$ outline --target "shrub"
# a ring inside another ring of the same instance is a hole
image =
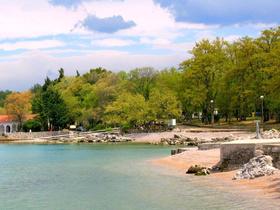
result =
[[[27,120],[29,121],[24,122],[23,127],[23,131],[25,132],[29,132],[30,130],[34,132],[36,132],[41,131],[42,127],[41,121],[40,123],[38,120]]]

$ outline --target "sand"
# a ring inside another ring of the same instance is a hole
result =
[[[221,187],[225,189],[233,189],[237,192],[241,191],[239,192],[254,194],[262,198],[275,199],[280,199],[280,172],[276,172],[274,175],[261,177],[251,180],[231,180],[236,172],[237,171],[230,171],[228,172],[223,172],[213,173],[207,177],[208,182],[203,182],[208,184],[212,187]],[[158,165],[166,167],[175,170],[184,176],[195,176],[190,174],[185,174],[186,170],[192,165],[198,164],[204,166],[209,167],[213,166],[219,162],[220,149],[217,149],[200,151],[195,149],[187,151],[177,155],[166,157],[161,159],[153,160],[152,163]],[[197,177],[202,180],[202,177]]]

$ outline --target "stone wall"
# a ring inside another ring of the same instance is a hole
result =
[[[270,145],[263,145],[262,147],[262,151],[263,151],[265,155],[269,155],[270,156],[273,158],[273,166],[276,168],[280,169],[280,144],[272,144]]]
[[[11,139],[19,139],[23,140],[28,139],[29,141],[29,139],[49,137],[63,135],[69,135],[69,131],[52,131],[48,132],[20,132],[8,134],[8,138]]]
[[[262,154],[271,156],[273,159],[273,163],[274,167],[280,169],[280,139],[274,139],[272,140],[264,139],[262,140],[254,140],[234,142],[221,144],[220,151],[220,165],[222,170],[230,170],[238,168],[249,161],[251,159],[256,156],[260,155],[260,153]]]
[[[204,144],[199,144],[198,146],[198,150],[206,150],[217,149],[221,147],[221,143],[202,143]]]
[[[220,162],[222,169],[226,169],[229,170],[238,168],[242,165],[246,163],[252,158],[253,158],[255,154],[256,146],[255,144],[222,144],[220,148]]]

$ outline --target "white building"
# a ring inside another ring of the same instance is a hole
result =
[[[17,131],[18,127],[18,123],[13,120],[10,116],[6,115],[0,115],[0,135],[12,133]]]

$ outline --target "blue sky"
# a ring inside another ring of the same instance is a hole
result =
[[[204,38],[213,39],[218,36],[223,37],[229,41],[233,41],[243,36],[257,37],[262,30],[279,25],[280,17],[280,1],[276,0],[140,0],[15,0],[0,0],[0,21],[1,25],[0,34],[0,89],[24,90],[29,88],[35,83],[41,83],[47,75],[51,77],[56,76],[57,69],[63,67],[67,75],[74,75],[77,69],[82,73],[92,68],[101,66],[114,71],[127,70],[143,66],[150,66],[160,69],[167,67],[177,66],[180,62],[189,57],[188,51],[193,47],[194,43]]]

